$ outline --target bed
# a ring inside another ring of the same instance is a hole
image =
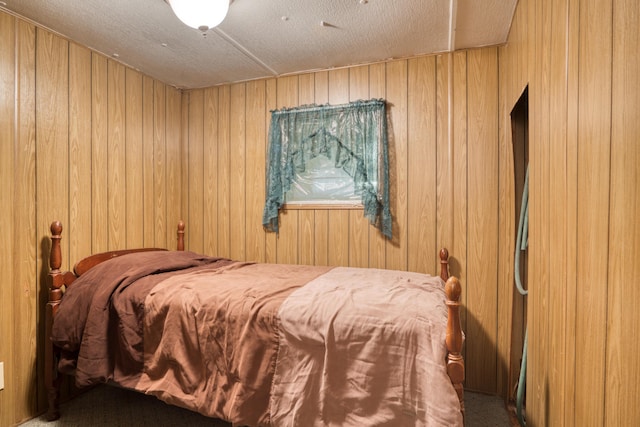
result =
[[[45,379],[48,395],[50,421],[59,418],[59,389],[63,374],[73,375],[79,388],[106,383],[157,396],[163,401],[241,426],[398,426],[463,425],[464,408],[463,397],[464,363],[461,353],[463,338],[459,318],[461,286],[456,277],[449,277],[447,249],[440,250],[441,276],[389,270],[335,267],[268,264],[236,261],[184,251],[184,222],[178,224],[177,251],[154,247],[97,253],[77,262],[73,271],[61,271],[61,224],[57,221],[51,224],[50,285],[46,314]]]

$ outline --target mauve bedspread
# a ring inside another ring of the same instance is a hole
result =
[[[155,395],[167,402],[186,407],[206,415],[231,421],[239,425],[260,426],[270,424],[269,399],[278,349],[278,309],[292,292],[327,271],[329,267],[314,267],[268,264],[250,264],[237,262],[216,270],[202,270],[173,277],[157,285],[145,300],[146,312],[144,323],[145,370],[136,389]]]
[[[75,367],[76,381],[80,386],[109,381],[153,395],[168,402],[244,426],[401,426],[462,425],[459,403],[445,370],[446,308],[444,302],[444,285],[440,279],[414,273],[382,270],[244,263],[190,253],[166,251],[131,254],[102,263],[78,279],[65,294],[54,320],[53,341],[64,350],[61,367],[70,372]]]
[[[275,426],[457,426],[462,424],[459,401],[447,374],[445,365],[446,349],[445,345],[447,314],[443,281],[439,278],[416,273],[387,270],[336,267],[293,293],[282,305],[279,312],[281,335],[279,353],[271,399],[271,416]]]

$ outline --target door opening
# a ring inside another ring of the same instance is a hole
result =
[[[510,402],[516,403],[516,410],[520,423],[524,426],[524,398],[526,366],[526,335],[527,314],[526,299],[528,264],[527,254],[528,204],[528,176],[529,154],[529,112],[528,87],[526,87],[511,112],[512,141],[514,173],[515,233],[516,238],[515,259],[515,269],[514,285],[518,291],[514,292],[513,301],[512,333],[511,342],[511,354],[509,370]]]

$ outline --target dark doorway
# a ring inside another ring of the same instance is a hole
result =
[[[527,169],[529,162],[529,109],[528,86],[523,92],[511,111],[512,145],[513,152],[515,220],[514,236],[517,236],[522,204]],[[518,290],[514,288],[511,348],[511,355],[509,369],[509,384],[510,388],[509,401],[516,402],[516,394],[522,360],[527,318],[526,297],[522,296]],[[527,278],[528,269],[527,250],[517,252],[520,257],[519,261],[520,269],[519,275],[524,289],[528,289]]]

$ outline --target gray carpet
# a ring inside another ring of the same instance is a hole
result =
[[[62,418],[54,422],[47,422],[44,416],[19,424],[26,427],[89,426],[122,426],[131,427],[148,426],[152,427],[175,426],[186,426],[231,427],[229,423],[205,417],[187,410],[165,404],[154,397],[110,386],[99,386],[61,405]],[[509,417],[501,398],[475,393],[466,392],[465,396],[466,416],[466,426],[470,427],[497,426],[510,426]]]

